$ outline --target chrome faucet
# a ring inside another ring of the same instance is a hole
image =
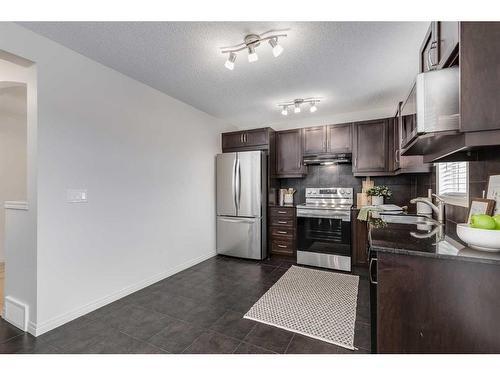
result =
[[[437,217],[437,219],[440,223],[444,223],[445,219],[445,204],[444,200],[437,195],[436,194],[432,194],[432,196],[436,198],[437,206],[428,200],[423,198],[415,198],[410,201],[410,203],[415,204],[419,202],[426,204],[430,207]]]

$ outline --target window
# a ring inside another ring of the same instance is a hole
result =
[[[468,207],[468,162],[449,162],[447,163],[437,163],[437,183],[438,195],[444,199],[446,203],[467,207]]]

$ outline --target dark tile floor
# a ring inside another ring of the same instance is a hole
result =
[[[294,263],[286,259],[274,258],[261,262],[257,262],[217,256],[75,320],[36,338],[17,329],[0,319],[0,353],[270,353],[368,353],[370,345],[369,304],[369,286],[365,270],[354,270],[360,277],[355,335],[355,345],[360,350],[352,351],[314,339],[242,318],[244,314],[287,270]]]

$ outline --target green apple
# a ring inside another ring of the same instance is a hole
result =
[[[497,224],[495,220],[490,216],[485,214],[476,214],[471,216],[471,227],[475,228],[484,229],[495,229]]]
[[[493,218],[495,221],[496,225],[495,229],[498,230],[500,230],[500,214],[496,214],[498,215],[493,216]]]

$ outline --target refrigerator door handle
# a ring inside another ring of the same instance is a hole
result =
[[[237,208],[238,206],[236,198],[236,175],[237,157],[234,160],[233,164],[232,179],[232,191],[234,206],[235,204],[236,213],[237,215]]]
[[[240,162],[239,158],[237,158],[236,163],[236,205],[237,210],[238,212],[240,208],[241,192],[241,177]]]
[[[236,218],[238,219],[225,218],[219,217],[219,220],[222,221],[232,223],[243,223],[254,224],[256,220],[257,219],[245,218]]]

